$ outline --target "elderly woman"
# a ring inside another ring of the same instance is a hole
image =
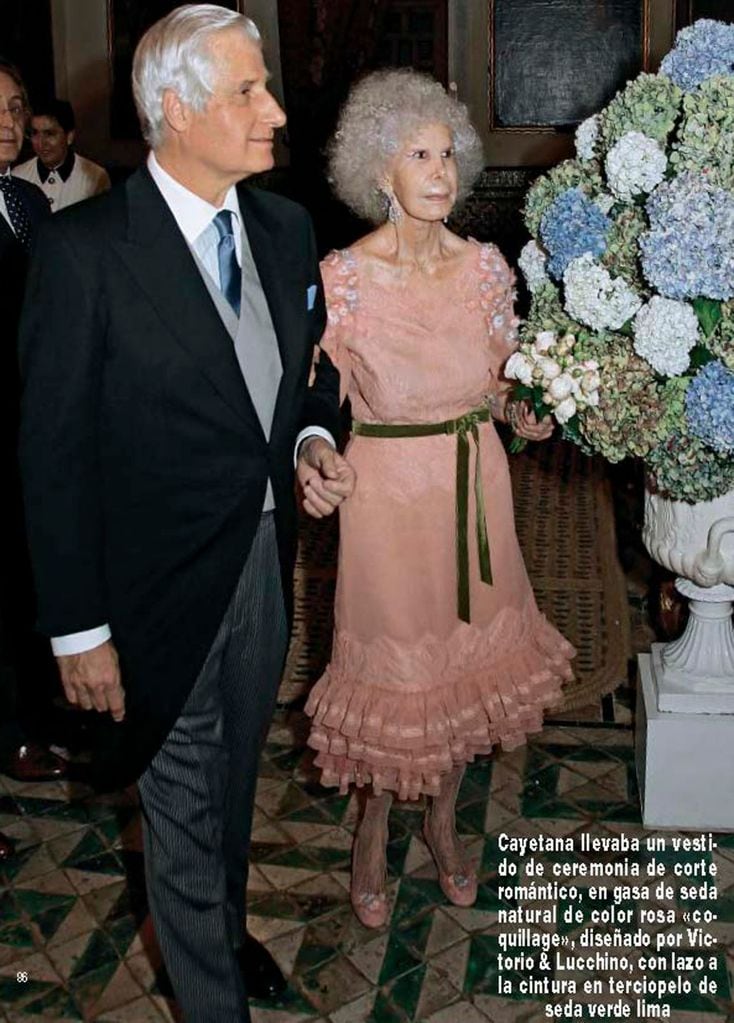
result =
[[[497,745],[510,750],[542,726],[543,708],[556,702],[574,650],[538,611],[516,539],[507,460],[491,419],[506,420],[521,437],[540,441],[552,431],[523,405],[508,402],[501,368],[516,344],[512,275],[496,247],[460,239],[444,223],[483,165],[481,147],[465,110],[435,81],[411,71],[384,71],[369,76],[354,88],[343,111],[330,153],[332,181],[339,198],[378,226],[350,249],[331,253],[322,265],[330,323],[320,345],[340,371],[342,396],[350,398],[354,420],[347,455],[357,474],[356,492],[341,508],[341,538],[332,660],[310,696],[307,711],[313,718],[310,740],[325,785],[368,786],[364,812],[354,842],[351,898],[356,915],[367,926],[382,926],[388,915],[385,881],[387,822],[391,800],[430,797],[423,835],[435,860],[442,892],[455,905],[471,906],[477,895],[477,877],[464,855],[455,830],[455,802],[466,763]]]

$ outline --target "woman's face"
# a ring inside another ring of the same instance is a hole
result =
[[[451,133],[445,124],[427,124],[407,138],[390,164],[387,179],[387,183],[400,207],[409,216],[420,221],[441,221],[450,213],[456,201],[458,178]]]

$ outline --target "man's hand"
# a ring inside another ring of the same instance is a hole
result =
[[[100,712],[109,711],[115,721],[123,721],[125,714],[125,694],[122,686],[117,652],[112,642],[108,640],[99,646],[79,654],[59,656],[56,658],[65,694],[69,702],[86,710],[95,709]]]
[[[323,437],[313,436],[304,440],[300,447],[297,464],[297,477],[303,493],[303,507],[311,517],[319,518],[330,515],[353,492],[356,480],[356,475],[351,465]]]

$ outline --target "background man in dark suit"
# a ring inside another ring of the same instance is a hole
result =
[[[34,688],[33,627],[34,615],[30,568],[28,564],[17,461],[19,386],[17,363],[17,331],[25,284],[29,246],[38,225],[49,213],[48,203],[40,190],[11,176],[9,169],[20,153],[28,114],[27,96],[21,77],[12,65],[0,61],[0,475],[2,481],[4,526],[0,536],[0,770],[27,781],[61,777],[65,772],[65,763],[29,739],[21,722],[22,713],[19,703],[19,686]],[[0,860],[12,853],[12,844],[0,834]]]
[[[247,19],[212,4],[180,8],[148,30],[136,53],[132,86],[152,155],[125,186],[57,214],[44,228],[31,271],[21,339],[21,368],[25,379],[21,452],[31,547],[38,583],[41,626],[53,639],[66,694],[82,706],[110,712],[98,771],[118,784],[140,777],[149,899],[158,938],[184,1017],[195,1022],[250,1020],[245,996],[262,978],[263,951],[244,931],[246,866],[259,749],[269,722],[285,657],[295,543],[294,450],[307,510],[318,517],[331,512],[353,490],[354,473],[327,438],[337,429],[338,374],[327,358],[320,361],[313,387],[307,388],[313,352],[325,324],[325,308],[310,220],[299,206],[263,191],[234,185],[245,176],[272,167],[272,136],[286,119],[268,90],[257,28]]]

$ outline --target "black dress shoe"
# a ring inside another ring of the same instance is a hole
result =
[[[256,999],[265,1000],[275,999],[287,989],[287,982],[277,964],[267,949],[249,934],[246,934],[244,943],[236,952],[248,996]]]
[[[0,831],[0,864],[5,862],[13,856],[15,851],[15,845],[13,840]]]
[[[0,764],[0,771],[17,781],[26,782],[40,782],[64,779],[67,775],[67,764],[63,759],[34,741],[17,746]]]

